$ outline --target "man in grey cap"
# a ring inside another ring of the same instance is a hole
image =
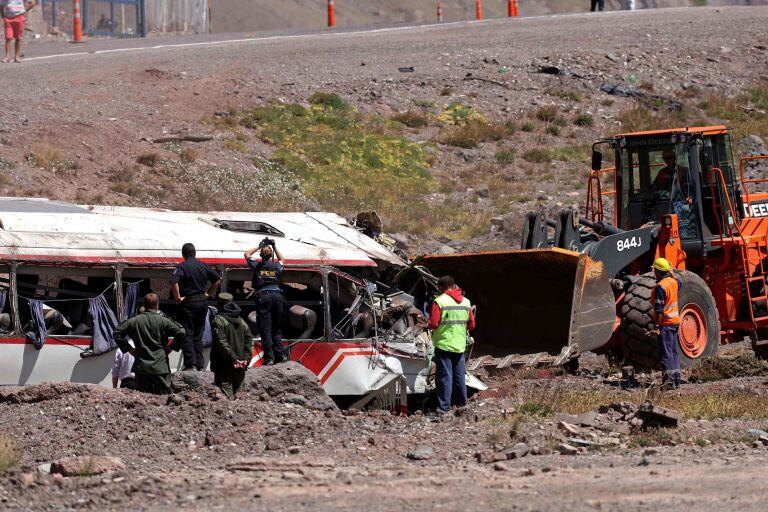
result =
[[[253,337],[246,323],[241,317],[241,308],[233,302],[233,296],[228,293],[220,293],[218,299],[218,314],[212,323],[213,339],[211,354],[211,368],[214,373],[214,382],[228,398],[233,399],[242,386],[248,366],[252,358],[253,346]]]

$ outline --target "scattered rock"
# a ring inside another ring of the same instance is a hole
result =
[[[563,421],[558,421],[558,428],[563,431],[570,435],[581,435],[581,430],[577,426],[567,422]]]
[[[509,460],[519,459],[524,457],[528,455],[531,451],[530,447],[524,443],[517,443],[510,449],[505,451],[506,457]]]
[[[77,476],[90,476],[104,473],[112,471],[117,471],[126,469],[121,459],[116,457],[102,456],[75,456],[73,457],[67,457],[51,463],[50,471],[55,474],[59,474],[66,477]]]
[[[559,453],[563,455],[575,455],[579,453],[578,448],[569,444],[565,443],[561,443],[554,448]]]
[[[678,427],[680,421],[684,420],[684,415],[677,411],[659,406],[646,401],[641,405],[636,414],[643,422],[643,427],[655,427],[674,428]]]
[[[475,454],[475,459],[480,463],[485,464],[503,461],[508,459],[506,453],[500,452],[489,452],[479,452]]]
[[[414,449],[408,452],[405,456],[410,460],[419,461],[432,459],[434,455],[434,451],[431,447],[427,446],[419,446]]]
[[[219,440],[215,434],[209,431],[210,432],[206,432],[205,436],[204,445],[208,447],[213,446],[220,444]]]

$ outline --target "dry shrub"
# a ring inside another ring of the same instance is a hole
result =
[[[149,167],[155,167],[161,162],[161,158],[159,154],[155,152],[149,152],[141,154],[136,161],[140,164]]]
[[[34,164],[37,167],[43,169],[51,169],[56,162],[60,161],[61,156],[61,152],[59,148],[48,143],[41,143],[33,146],[31,153],[27,155],[27,160]]]
[[[16,444],[7,437],[7,436],[0,434],[0,475],[3,474],[17,466],[20,460],[20,452]]]
[[[556,106],[552,105],[546,105],[538,108],[534,115],[536,119],[544,122],[551,123],[555,121],[559,117],[559,110]]]
[[[193,148],[184,148],[179,155],[182,162],[187,163],[192,163],[196,161],[198,157],[197,150]]]
[[[475,148],[482,142],[502,140],[508,133],[508,129],[504,124],[496,123],[491,123],[477,119],[473,119],[460,126],[454,126],[440,133],[439,142],[447,145],[465,148]]]
[[[393,116],[392,120],[399,122],[410,128],[419,128],[426,127],[429,121],[428,117],[423,113],[411,110],[399,113]]]
[[[659,401],[660,405],[682,412],[686,418],[711,420],[721,418],[746,419],[768,419],[768,397],[744,391],[714,391],[716,392],[701,393],[686,395],[663,395]]]

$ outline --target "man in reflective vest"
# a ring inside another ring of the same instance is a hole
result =
[[[678,293],[682,284],[680,280],[674,273],[669,262],[664,258],[657,258],[653,264],[653,268],[657,283],[651,294],[651,303],[654,311],[653,320],[658,328],[658,337],[660,358],[663,375],[663,384],[667,387],[676,388],[680,387],[680,361],[677,349],[678,343],[678,332],[680,321],[678,302]]]
[[[465,379],[466,367],[464,354],[467,344],[468,331],[475,328],[475,320],[470,301],[464,297],[461,289],[457,287],[452,277],[444,276],[437,281],[441,293],[434,301],[431,309],[428,328],[432,330],[432,337],[435,350],[433,360],[436,369],[435,378],[438,403],[438,414],[445,414],[452,405],[462,407],[466,405],[467,395]]]

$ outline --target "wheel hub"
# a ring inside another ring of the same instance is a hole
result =
[[[704,353],[707,343],[707,331],[705,318],[702,310],[695,304],[688,304],[683,309],[681,313],[681,321],[679,331],[679,343],[684,354],[691,359],[695,359],[699,357]]]

